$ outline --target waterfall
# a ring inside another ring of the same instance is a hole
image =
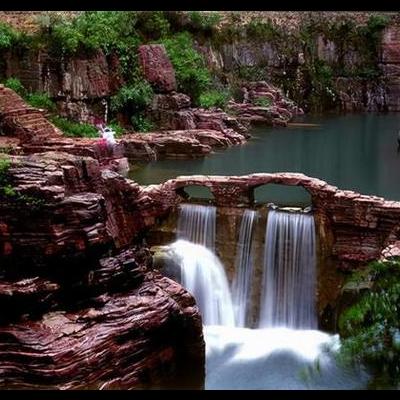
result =
[[[180,267],[181,283],[194,297],[202,315],[204,325],[223,325],[232,327],[235,325],[233,307],[229,287],[224,268],[216,255],[209,249],[202,245],[192,243],[185,240],[178,240],[170,246],[173,252],[175,258]]]
[[[274,210],[270,210],[267,219],[264,259],[264,270],[263,275],[259,325],[261,328],[281,326],[292,328],[317,329],[317,318],[315,308],[316,267],[315,242],[315,230],[313,214],[297,213]]]
[[[232,296],[234,304],[236,326],[241,327],[248,326],[248,313],[250,312],[252,288],[253,266],[252,251],[252,239],[254,222],[258,213],[253,210],[245,210],[243,214],[240,228],[239,239],[237,246],[237,250],[235,266],[235,275],[232,286]]]
[[[216,207],[212,206],[208,206],[191,204],[181,204],[178,222],[178,239],[188,240],[190,242],[203,245],[212,250],[214,250],[215,244],[215,233],[216,211]]]

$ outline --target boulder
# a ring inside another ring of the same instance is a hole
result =
[[[146,80],[151,83],[155,90],[160,93],[166,93],[176,91],[177,87],[174,69],[163,45],[159,44],[154,44],[152,45],[142,45],[138,47],[139,61],[141,66]]]

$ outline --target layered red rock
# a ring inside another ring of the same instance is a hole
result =
[[[33,92],[46,92],[57,104],[60,113],[66,117],[88,123],[94,123],[99,117],[104,119],[107,110],[103,100],[116,93],[123,84],[123,80],[118,58],[113,54],[107,57],[101,50],[82,55],[58,57],[53,56],[45,49],[35,50],[30,48],[23,53],[11,51],[6,58],[6,77],[18,77],[26,88]]]
[[[28,106],[23,99],[12,90],[0,84],[0,126],[4,133],[10,136],[17,137],[21,143],[38,141],[42,142],[51,137],[60,137],[63,133],[45,118],[43,110]]]
[[[204,345],[201,320],[193,298],[178,284],[156,272],[150,272],[136,262],[133,253],[111,260],[114,264],[128,258],[141,279],[121,293],[107,292],[94,298],[85,307],[68,311],[49,311],[34,320],[25,319],[14,323],[0,326],[2,367],[0,371],[0,387],[10,389],[101,389],[180,388],[201,389],[204,384]]]
[[[129,160],[134,161],[145,161],[164,159],[177,159],[182,158],[186,159],[203,157],[208,154],[214,149],[221,148],[225,148],[234,145],[245,143],[245,137],[232,129],[224,128],[222,131],[213,129],[203,129],[173,130],[167,130],[160,132],[149,132],[145,134],[127,134],[120,140],[120,144],[124,147],[124,153]]]
[[[241,103],[231,100],[228,104],[228,111],[234,113],[236,117],[242,121],[247,121],[255,123],[263,123],[273,125],[284,126],[296,115],[301,115],[305,112],[294,103],[283,94],[281,90],[264,81],[257,81],[244,83],[242,87],[243,100]]]
[[[76,389],[189,388],[202,388],[204,384],[204,345],[200,315],[192,297],[178,284],[152,270],[150,253],[145,247],[132,245],[146,225],[155,223],[142,214],[138,200],[148,202],[137,184],[109,170],[102,170],[98,161],[92,158],[58,152],[9,157],[11,165],[7,175],[17,195],[1,195],[0,210],[0,304],[5,307],[0,318],[1,351],[3,362],[0,372],[0,388]]]
[[[176,85],[175,72],[164,46],[160,44],[155,44],[151,45],[142,45],[138,47],[139,61],[141,66],[146,80],[152,84],[158,92],[162,93],[176,90]]]

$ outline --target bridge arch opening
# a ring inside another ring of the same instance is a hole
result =
[[[311,206],[312,200],[310,193],[302,186],[293,186],[281,184],[268,183],[268,184],[261,185],[254,188],[253,197],[255,206],[256,205],[272,203],[280,207],[299,207],[303,208]]]
[[[180,196],[186,201],[201,202],[211,202],[215,200],[214,196],[209,187],[201,185],[187,185],[176,190],[176,193]]]

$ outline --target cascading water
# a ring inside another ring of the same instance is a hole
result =
[[[194,297],[202,315],[204,325],[216,325],[235,326],[233,307],[229,287],[224,268],[216,255],[204,246],[183,240],[178,240],[170,246],[181,270],[181,283]]]
[[[362,369],[343,368],[337,363],[334,355],[340,346],[339,335],[331,335],[315,330],[317,323],[315,308],[315,236],[314,219],[311,214],[274,211],[269,212],[266,231],[265,264],[260,325],[266,329],[250,329],[241,327],[205,326],[204,333],[206,344],[206,389],[360,389],[365,388],[369,375]],[[242,220],[240,240],[250,242],[249,234],[251,221],[251,216],[247,214]],[[252,273],[248,267],[246,277],[240,277],[240,269],[237,279],[247,281]],[[243,249],[243,253],[250,253],[250,243],[247,250]]]
[[[251,305],[252,283],[253,272],[252,245],[252,240],[254,224],[257,217],[257,212],[253,210],[245,210],[242,217],[236,256],[235,271],[236,271],[232,286],[232,297],[234,304],[236,326],[241,327],[249,326],[248,317]]]
[[[188,240],[190,242],[203,245],[212,250],[214,250],[215,244],[216,207],[212,206],[208,206],[191,204],[181,204],[178,222],[178,231],[177,235],[178,239]]]
[[[204,325],[217,325],[234,326],[234,314],[229,285],[223,265],[214,253],[215,241],[216,207],[191,204],[182,204],[178,220],[178,239],[171,247],[177,259],[180,267],[181,283],[195,298],[201,312]]]
[[[314,220],[311,214],[270,210],[267,221],[260,317],[260,327],[268,329],[244,329],[245,318],[251,284],[252,269],[251,250],[251,237],[256,214],[248,209],[243,216],[239,238],[237,261],[237,274],[233,286],[238,320],[236,325],[228,281],[223,266],[213,251],[215,240],[215,207],[210,207],[186,204],[182,206],[178,224],[178,240],[171,245],[174,263],[178,264],[181,283],[195,298],[202,315],[206,345],[206,389],[360,389],[365,387],[368,377],[364,371],[344,369],[337,365],[334,355],[340,345],[338,334],[333,336],[316,330],[317,322],[315,311],[315,235]]]
[[[315,233],[314,218],[311,213],[291,212],[270,210],[267,218],[264,260],[264,268],[260,309],[259,328],[280,326],[299,329],[317,329],[317,317],[315,309],[316,263]]]

